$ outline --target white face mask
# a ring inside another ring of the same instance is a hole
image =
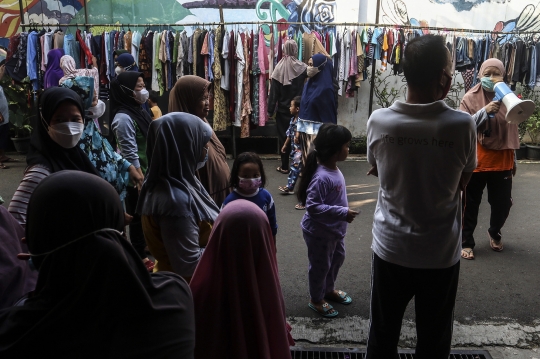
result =
[[[120,75],[119,74],[125,71],[124,68],[123,68],[119,66],[118,65],[115,69],[115,70],[116,75]]]
[[[68,149],[75,147],[79,141],[82,135],[84,128],[84,124],[76,122],[64,122],[62,123],[56,124],[48,127],[47,131],[52,140],[62,147]]]
[[[319,67],[308,66],[307,71],[307,75],[310,79],[311,78],[318,74],[321,71],[317,68]]]
[[[145,103],[148,100],[149,96],[149,92],[145,89],[138,91],[134,91],[135,93],[135,100],[141,104]]]
[[[98,104],[96,106],[88,108],[87,113],[87,117],[89,117],[93,119],[97,119],[101,117],[102,117],[105,112],[106,108],[106,106],[104,102],[100,100],[98,100]]]

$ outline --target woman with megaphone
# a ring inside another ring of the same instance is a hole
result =
[[[514,150],[519,148],[518,128],[516,124],[508,122],[506,118],[507,110],[505,103],[496,98],[495,85],[504,81],[506,71],[504,65],[500,60],[492,58],[485,61],[480,68],[479,75],[480,82],[465,94],[460,106],[461,110],[471,114],[477,126],[477,157],[478,163],[470,181],[467,186],[463,202],[462,258],[470,260],[474,259],[473,251],[475,244],[473,234],[477,224],[478,214],[484,189],[487,185],[488,201],[491,207],[490,225],[487,233],[491,249],[497,252],[503,251],[501,230],[509,214],[512,203],[512,178],[516,172],[516,163]]]

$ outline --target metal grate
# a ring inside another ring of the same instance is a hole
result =
[[[352,348],[318,348],[312,347],[308,348],[296,347],[291,347],[291,355],[292,359],[364,359],[366,355],[366,349]],[[449,359],[493,359],[487,350],[452,350]],[[399,359],[415,359],[414,350],[399,350]]]

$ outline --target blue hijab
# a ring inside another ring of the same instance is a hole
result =
[[[333,67],[332,62],[329,58],[322,54],[317,54],[312,56],[313,66],[319,68],[320,72],[308,80],[304,87],[301,101],[299,117],[302,120],[324,123],[332,123],[337,124],[337,105],[335,97],[335,92],[333,82]]]

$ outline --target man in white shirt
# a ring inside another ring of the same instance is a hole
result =
[[[403,67],[408,86],[406,102],[397,101],[390,108],[374,111],[368,122],[368,160],[373,167],[368,174],[379,175],[380,186],[373,224],[373,254],[370,331],[367,350],[367,359],[397,358],[397,348],[403,315],[410,300],[415,298],[417,336],[416,359],[448,359],[452,335],[453,312],[458,283],[461,246],[461,200],[462,192],[476,166],[476,127],[469,114],[449,108],[443,100],[448,93],[452,79],[451,57],[441,36],[427,35],[410,40],[404,52]]]

